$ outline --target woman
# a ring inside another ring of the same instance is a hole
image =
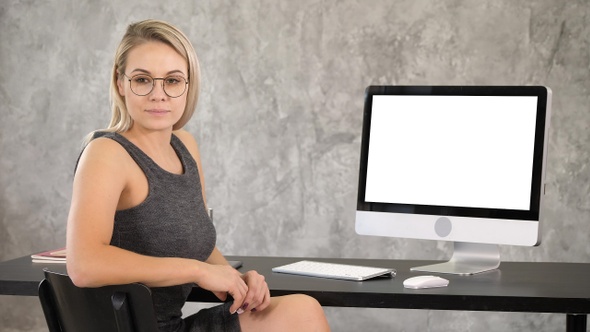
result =
[[[215,230],[206,212],[204,186],[197,143],[189,133],[181,129],[192,116],[198,99],[200,73],[195,51],[186,36],[176,28],[164,22],[149,20],[130,25],[117,50],[111,80],[112,118],[108,128],[92,134],[79,160],[73,184],[73,194],[67,229],[68,274],[77,286],[88,287],[139,282],[151,287],[160,331],[329,331],[322,308],[312,297],[299,295],[271,298],[264,277],[252,270],[242,274],[230,266],[215,244]],[[224,304],[205,310],[183,320],[181,316],[181,309],[194,283],[213,292]]]

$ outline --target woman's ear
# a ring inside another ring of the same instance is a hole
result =
[[[118,90],[120,95],[124,97],[125,96],[124,81],[118,73],[117,75],[117,84]]]

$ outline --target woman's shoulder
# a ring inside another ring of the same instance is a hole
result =
[[[110,165],[115,168],[121,166],[123,162],[127,161],[129,157],[128,153],[122,145],[116,141],[112,139],[107,135],[101,135],[91,140],[85,147],[80,157],[80,164],[95,163],[99,163],[104,167]]]
[[[191,141],[196,143],[196,141],[193,135],[187,131],[183,129],[181,129],[173,131],[173,134],[179,138],[183,143],[187,140],[190,144]]]
[[[106,137],[96,137],[87,144],[81,154],[76,167],[74,182],[74,186],[88,194],[97,195],[103,197],[120,197],[123,192],[130,182],[133,170],[131,167],[133,160],[124,147],[114,140]]]
[[[185,130],[181,129],[182,130],[177,130],[172,133],[178,138],[185,146],[199,167],[200,169],[200,154],[197,142],[192,134]]]
[[[179,138],[182,143],[183,143],[187,148],[192,154],[194,150],[198,152],[198,145],[196,140],[192,134],[185,130],[181,129],[173,132],[174,135]]]
[[[118,152],[123,152],[124,150],[123,146],[118,142],[114,139],[110,138],[112,134],[108,133],[101,133],[100,135],[96,135],[86,146],[84,150],[86,151],[90,151],[93,153],[99,153],[114,154]]]

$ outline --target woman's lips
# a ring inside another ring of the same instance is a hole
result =
[[[164,115],[170,112],[169,110],[161,109],[147,109],[146,112],[150,114],[157,115]]]

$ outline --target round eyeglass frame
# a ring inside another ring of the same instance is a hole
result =
[[[164,92],[168,97],[172,98],[176,98],[180,97],[187,91],[187,87],[189,83],[189,81],[183,77],[181,76],[169,76],[161,78],[155,78],[150,75],[146,74],[140,74],[134,75],[130,77],[123,73],[123,75],[129,82],[130,89],[135,95],[140,96],[146,96],[153,92],[155,85],[156,80],[161,80],[162,82],[162,88]],[[185,83],[183,91],[179,95],[175,96],[170,95],[166,90],[164,82],[168,77],[173,77],[180,78],[185,81]],[[151,90],[144,94],[140,94],[133,90],[131,80],[138,76],[145,76],[150,77],[152,81],[152,85]]]

